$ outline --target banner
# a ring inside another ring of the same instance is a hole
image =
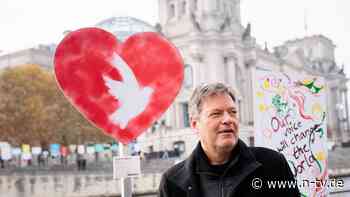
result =
[[[118,152],[119,150],[118,144],[116,143],[112,143],[111,148],[112,151],[114,152]]]
[[[281,153],[285,156],[294,175],[298,181],[299,189],[303,196],[323,196],[327,194],[327,191],[323,184],[328,180],[327,161],[326,110],[325,87],[325,83],[322,78],[313,76],[304,76],[300,74],[295,75],[261,70],[256,70],[253,80],[254,115],[255,137],[256,146],[263,146],[271,148]]]
[[[50,144],[50,150],[51,156],[58,157],[56,156],[60,156],[60,144]]]
[[[42,148],[40,147],[32,147],[32,153],[33,155],[37,155],[41,154],[42,150]]]
[[[69,145],[69,149],[70,153],[76,153],[77,149],[77,145]]]
[[[65,157],[68,156],[69,152],[69,150],[67,146],[62,145],[60,148],[60,152],[61,156]]]
[[[0,142],[0,155],[3,161],[4,160],[10,160],[12,158],[11,149],[11,145],[9,143],[5,142]]]
[[[87,146],[86,150],[87,154],[94,154],[95,152],[95,145],[87,145]]]
[[[85,146],[83,145],[79,145],[78,144],[77,149],[78,154],[85,154]]]
[[[22,151],[21,148],[17,147],[13,147],[11,150],[11,152],[13,156],[17,156],[21,155]]]
[[[98,154],[99,153],[104,151],[104,147],[100,144],[95,144],[95,150]]]
[[[31,150],[30,152],[31,148],[30,150],[30,145],[28,144],[22,144],[22,154],[31,154]]]

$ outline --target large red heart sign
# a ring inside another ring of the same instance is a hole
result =
[[[102,129],[104,133],[109,135],[125,144],[133,140],[153,124],[167,109],[171,104],[180,90],[183,79],[183,63],[180,54],[172,44],[156,33],[149,32],[134,34],[123,43],[118,42],[114,35],[101,29],[95,28],[85,28],[69,33],[61,42],[56,49],[54,62],[55,68],[55,74],[59,85],[68,99],[84,116],[98,127]]]

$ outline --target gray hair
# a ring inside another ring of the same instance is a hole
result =
[[[191,96],[189,102],[189,116],[193,118],[199,115],[202,109],[202,103],[205,98],[215,95],[222,94],[226,94],[230,96],[234,102],[236,102],[236,98],[234,90],[230,87],[222,83],[212,83],[210,84],[203,84],[196,87]]]

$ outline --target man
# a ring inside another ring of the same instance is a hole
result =
[[[238,111],[234,92],[228,87],[220,83],[204,85],[196,88],[190,100],[190,120],[191,126],[199,136],[199,142],[192,154],[184,161],[174,166],[164,173],[159,188],[159,195],[162,197],[196,196],[201,197],[231,197],[236,196],[243,197],[266,196],[276,196],[289,197],[300,196],[297,186],[290,188],[269,188],[267,181],[289,181],[293,184],[294,178],[286,160],[282,154],[266,148],[249,147],[242,141],[238,138],[239,128]]]

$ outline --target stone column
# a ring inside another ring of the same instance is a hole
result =
[[[159,8],[158,10],[160,22],[160,23],[163,27],[167,22],[168,18],[168,1],[160,0],[158,0],[158,4]]]
[[[206,52],[205,59],[206,57],[205,67],[206,65],[207,70],[205,71],[207,76],[205,79],[206,82],[223,82],[224,84],[223,69],[223,57],[221,53],[217,47],[215,47],[208,49]]]
[[[250,126],[253,126],[254,124],[254,111],[253,107],[254,101],[254,96],[252,91],[253,89],[253,70],[257,68],[255,66],[255,62],[250,65],[246,76],[247,78],[247,82],[249,82],[245,84],[246,86],[245,90],[247,91],[246,94],[248,97],[248,103],[249,101],[248,107],[247,120],[248,120],[247,124]]]
[[[234,56],[229,56],[228,55],[226,64],[227,66],[227,70],[224,71],[224,75],[227,76],[228,81],[225,81],[230,85],[235,89],[238,90],[238,87],[236,81],[236,62]]]
[[[335,131],[337,142],[342,143],[343,136],[342,135],[341,129],[342,127],[341,122],[342,124],[341,120],[340,113],[339,114],[340,110],[338,106],[339,104],[339,99],[341,95],[340,96],[340,91],[337,87],[334,92],[336,111],[336,118]]]
[[[252,48],[248,48],[250,49],[245,52],[243,62],[244,66],[244,70],[242,70],[245,80],[246,78],[245,83],[242,84],[242,91],[245,91],[244,95],[245,95],[244,101],[245,111],[245,120],[243,123],[249,126],[254,126],[253,103],[253,96],[254,96],[252,91],[253,87],[253,81],[252,77],[253,73],[256,68],[257,60],[257,56],[256,51]]]
[[[335,107],[331,109],[330,113],[332,117],[333,118],[329,118],[334,120],[330,122],[332,123],[331,126],[331,131],[332,139],[338,144],[340,140],[340,138],[338,132],[338,126],[339,128],[338,123],[337,113],[336,104],[336,100],[334,100],[333,107]],[[334,94],[336,93],[335,91]],[[334,117],[333,115],[334,113]]]
[[[193,87],[195,87],[204,82],[205,76],[205,71],[203,67],[203,55],[201,54],[191,54],[191,62],[193,74]]]
[[[346,140],[349,141],[350,139],[350,128],[349,117],[349,113],[348,98],[347,100],[348,91],[346,87],[343,92],[344,96],[345,106],[345,118],[346,124],[345,122],[346,126],[345,130]]]

